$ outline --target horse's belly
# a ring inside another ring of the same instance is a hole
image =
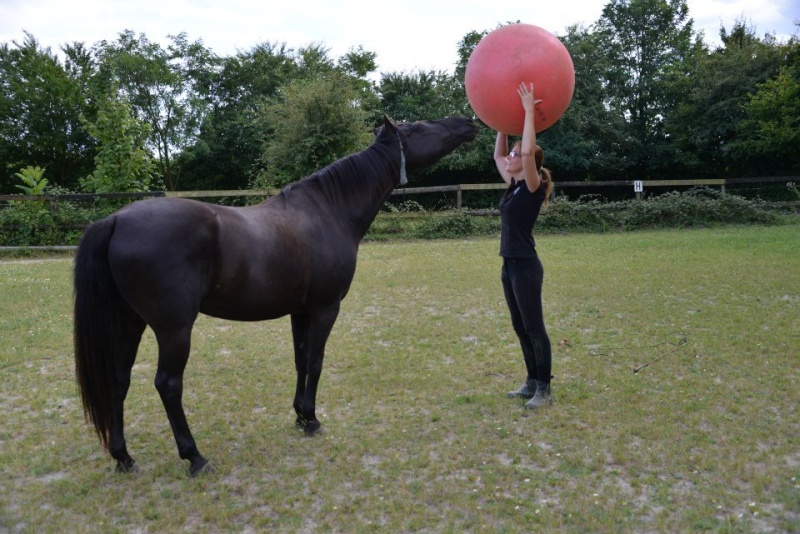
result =
[[[291,312],[275,313],[270,313],[253,310],[248,311],[240,310],[232,311],[228,309],[223,309],[211,307],[206,309],[201,308],[201,313],[209,316],[227,320],[240,321],[262,321],[280,318]]]
[[[217,294],[213,292],[201,301],[200,312],[204,314],[219,318],[240,321],[258,321],[274,319],[293,313],[299,310],[298,304],[301,299],[286,299],[278,296],[261,293],[255,288],[247,294]]]

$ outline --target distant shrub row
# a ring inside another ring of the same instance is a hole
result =
[[[535,231],[539,233],[599,232],[668,228],[681,228],[744,224],[784,224],[799,220],[797,210],[778,208],[774,205],[758,199],[748,199],[709,188],[700,187],[683,192],[673,192],[637,200],[605,202],[596,196],[586,196],[574,201],[558,196],[541,215]],[[415,239],[452,238],[485,235],[499,234],[499,217],[496,210],[429,212],[417,210],[412,206],[408,209],[394,208],[377,219],[367,235],[368,239],[382,240],[400,237]]]
[[[780,209],[764,201],[749,199],[708,188],[697,188],[682,192],[674,192],[638,200],[604,202],[595,196],[586,196],[574,201],[558,196],[542,214],[536,228],[536,233],[601,232],[665,228],[702,227],[737,224],[784,224],[798,221],[798,208]],[[14,201],[0,207],[0,246],[76,245],[85,226],[121,207],[119,201],[98,200],[91,204],[75,201],[59,202],[56,210],[46,202]],[[498,235],[500,218],[494,210],[427,211],[413,200],[399,204],[388,204],[373,224],[365,238],[372,240],[457,238],[475,236]]]

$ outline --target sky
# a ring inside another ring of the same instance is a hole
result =
[[[295,50],[313,43],[324,45],[333,60],[359,46],[377,54],[378,73],[440,70],[452,73],[457,60],[458,44],[468,32],[491,30],[503,23],[518,21],[540,26],[557,35],[564,35],[568,26],[578,23],[588,27],[599,19],[608,0],[403,0],[393,2],[384,0],[14,0],[0,0],[0,43],[23,42],[27,31],[43,46],[57,53],[62,45],[79,41],[91,46],[102,40],[114,41],[124,29],[145,34],[150,41],[169,44],[168,36],[186,32],[189,41],[200,40],[218,56],[231,56],[265,42],[282,43]],[[794,22],[800,21],[800,0],[686,0],[695,30],[704,32],[706,44],[719,44],[719,29],[721,25],[730,30],[737,20],[745,20],[761,36],[772,32],[782,41],[799,32]]]

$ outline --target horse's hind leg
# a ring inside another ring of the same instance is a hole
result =
[[[190,461],[190,474],[195,475],[208,465],[208,461],[200,454],[188,425],[182,404],[183,376],[189,355],[192,325],[173,329],[160,329],[155,332],[159,349],[158,367],[155,380],[155,384],[163,403],[177,444],[180,457]]]
[[[111,455],[117,462],[116,471],[121,473],[138,471],[134,461],[127,451],[124,435],[124,403],[130,386],[132,369],[145,326],[145,322],[131,312],[131,316],[124,319],[121,328],[119,343],[119,364],[116,377],[114,417],[109,440],[109,451]]]

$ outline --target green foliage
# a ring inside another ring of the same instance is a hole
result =
[[[235,56],[223,59],[221,67],[214,77],[210,92],[213,105],[204,120],[195,143],[179,154],[178,158],[184,176],[180,184],[180,189],[245,189],[258,169],[257,164],[264,144],[271,130],[270,125],[258,120],[258,112],[264,100],[276,97],[281,87],[299,75],[299,67],[296,62],[293,51],[284,44],[262,43],[247,51],[240,52]]]
[[[558,196],[542,214],[536,231],[547,232],[560,232],[583,231],[598,232],[626,230],[702,227],[743,224],[779,224],[785,219],[777,210],[761,200],[749,200],[736,195],[724,194],[717,190],[698,186],[685,192],[671,192],[660,195],[648,196],[640,200],[632,200],[604,203],[594,196],[583,197],[576,202]]]
[[[732,194],[723,194],[717,190],[701,187],[684,192],[676,192],[617,202],[603,202],[598,196],[588,195],[573,201],[561,196],[556,197],[541,214],[534,231],[535,234],[596,233],[658,229],[691,228],[752,224],[772,225],[795,221],[796,216],[782,214],[778,209],[758,199],[748,199]],[[499,234],[499,218],[495,210],[443,212],[400,213],[395,211],[380,214],[367,235],[367,239],[380,240],[403,238],[418,238],[423,239],[472,237]]]
[[[542,211],[534,232],[556,232],[563,233],[575,231],[594,232],[606,232],[619,227],[618,211],[620,207],[602,202],[597,196],[588,195],[571,202],[566,197],[560,196],[550,203],[547,210]]]
[[[612,108],[617,116],[623,118],[625,136],[624,145],[618,148],[619,155],[628,159],[630,168],[642,176],[650,176],[656,168],[664,166],[654,155],[658,146],[665,142],[664,118],[675,105],[670,83],[671,77],[685,75],[680,66],[685,65],[692,49],[692,21],[689,17],[686,0],[611,0],[605,7],[597,25],[597,51],[603,58],[601,75],[605,96],[602,103]]]
[[[567,33],[562,39],[571,56],[577,73],[575,92],[570,106],[562,119],[537,137],[539,144],[545,148],[545,166],[554,170],[560,180],[594,180],[617,179],[629,162],[625,156],[630,135],[623,117],[607,104],[606,73],[610,68],[610,58],[602,53],[600,36],[581,26],[567,27]]]
[[[282,98],[269,101],[262,110],[262,120],[273,128],[273,132],[265,146],[261,158],[263,168],[252,185],[257,188],[268,187],[279,187],[297,180],[341,158],[366,147],[373,139],[369,126],[369,112],[359,106],[358,92],[347,77],[337,71],[332,70],[311,79],[302,79],[291,82],[282,89]]]
[[[758,85],[756,90],[745,107],[745,118],[737,125],[741,136],[733,148],[740,153],[740,159],[767,158],[777,158],[788,172],[800,172],[800,67],[784,67],[780,69],[778,76]]]
[[[740,176],[747,171],[765,176],[774,170],[773,163],[760,157],[751,158],[744,152],[735,150],[737,141],[748,139],[753,132],[741,130],[738,124],[745,118],[748,96],[757,92],[758,86],[777,75],[786,53],[771,38],[759,39],[754,30],[743,22],[737,22],[730,32],[721,31],[723,47],[714,51],[696,50],[692,77],[685,79],[683,98],[678,102],[675,110],[667,116],[667,128],[679,150],[676,168],[695,173],[697,177]]]
[[[39,195],[43,194],[48,183],[48,179],[44,178],[45,169],[38,166],[29,166],[22,169],[14,175],[21,180],[24,184],[17,184],[15,188],[22,190],[25,195]]]
[[[143,34],[137,36],[130,30],[120,33],[118,40],[112,43],[103,41],[96,48],[100,65],[98,79],[106,94],[118,85],[122,99],[127,100],[139,119],[150,125],[148,147],[157,154],[161,173],[166,187],[171,190],[176,189],[180,178],[180,169],[176,167],[173,160],[174,154],[194,144],[204,117],[208,111],[208,91],[213,79],[212,72],[219,59],[199,41],[190,44],[185,34],[170,36],[172,43],[165,48],[151,41]]]
[[[398,122],[412,122],[418,120],[431,119],[457,115],[464,115],[465,111],[462,101],[454,96],[461,88],[450,75],[444,72],[431,72],[419,71],[412,73],[392,73],[386,74],[382,77],[380,86],[381,96],[381,107],[385,113]]]
[[[69,192],[57,187],[48,187],[48,180],[44,178],[44,168],[28,166],[15,175],[25,184],[17,186],[27,195],[49,195],[41,200],[14,200],[0,206],[0,246],[62,246],[77,245],[85,227],[119,208],[119,204],[100,200],[91,203],[57,199],[58,195]]]
[[[119,206],[108,203],[89,204],[73,201],[47,202],[15,201],[0,210],[0,246],[62,246],[77,245],[85,227],[115,210]]]
[[[81,187],[89,193],[141,192],[150,190],[153,165],[145,144],[150,131],[148,124],[136,118],[132,113],[130,105],[124,99],[108,98],[100,102],[96,120],[87,123],[87,129],[98,141],[99,149],[95,159],[96,166],[94,172],[81,181]]]
[[[475,219],[462,211],[457,211],[453,213],[441,216],[435,216],[427,218],[413,233],[413,237],[423,239],[446,238],[456,238],[470,236],[474,234],[475,230]]]
[[[736,195],[723,194],[716,190],[705,188],[696,188],[684,193],[673,192],[653,197],[649,197],[643,201],[629,201],[625,203],[627,209],[621,214],[620,221],[622,227],[628,230],[635,229],[697,227],[737,224],[775,224],[781,220],[781,216],[759,200],[748,200]]]
[[[87,98],[86,78],[90,67],[84,49],[78,45],[63,47],[64,63],[48,48],[42,48],[33,36],[26,33],[23,43],[0,44],[0,193],[11,193],[14,189],[13,171],[25,165],[34,165],[49,169],[50,183],[64,187],[76,186],[78,178],[90,171],[94,145],[79,119],[81,115],[88,112],[92,105]]]
[[[0,244],[9,245],[25,245],[38,244],[43,241],[49,241],[56,240],[64,236],[56,236],[59,232],[52,219],[52,213],[44,198],[40,200],[28,200],[10,201],[0,212]],[[37,166],[29,166],[14,175],[24,183],[15,185],[26,195],[44,195],[49,181],[44,177],[45,169]]]
[[[366,50],[360,45],[356,48],[351,48],[343,57],[339,59],[338,64],[339,69],[357,78],[365,78],[377,69],[376,59],[378,54]]]

